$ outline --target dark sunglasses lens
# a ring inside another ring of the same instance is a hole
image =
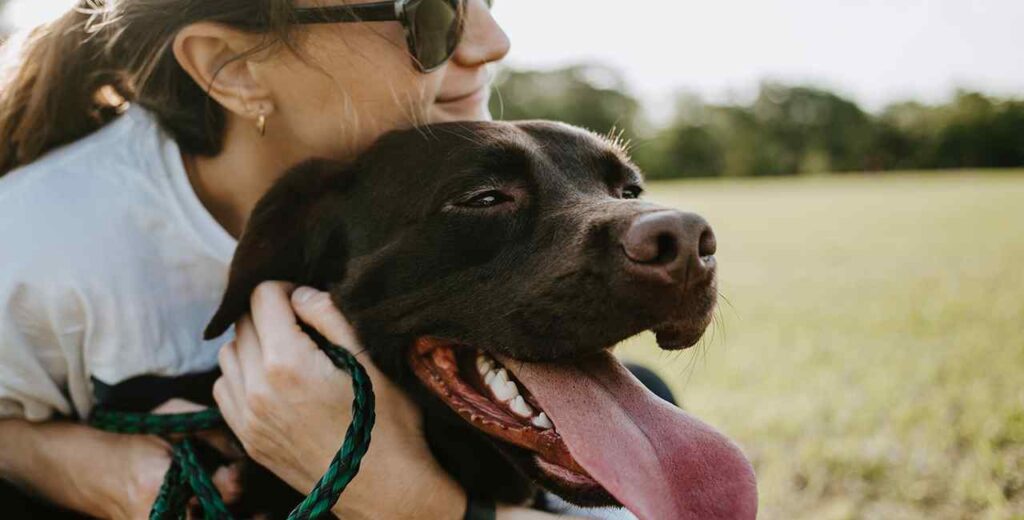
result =
[[[428,70],[437,68],[450,58],[459,42],[462,31],[462,0],[422,0],[412,12],[411,27],[414,37],[415,47],[414,51],[416,59],[420,62],[423,68]]]

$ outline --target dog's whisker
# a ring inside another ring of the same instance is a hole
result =
[[[715,326],[716,331],[721,330],[722,342],[723,344],[727,344],[728,342],[726,322],[722,313],[720,309],[716,308],[713,315],[713,319]]]
[[[681,371],[680,376],[683,381],[682,386],[684,388],[688,387],[695,371],[695,365],[697,357],[695,353],[687,355],[685,352],[680,351],[669,354],[676,357],[676,358],[685,356],[687,360]]]
[[[734,305],[724,293],[720,290],[718,290],[717,293],[719,297],[720,298],[732,309],[735,311],[736,309]],[[738,313],[737,316],[738,318]]]
[[[711,323],[706,332],[702,341],[706,344],[710,345],[713,344],[716,336],[716,331],[717,327],[716,318],[712,314]]]

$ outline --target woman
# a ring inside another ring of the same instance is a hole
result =
[[[385,131],[430,122],[488,118],[489,64],[505,56],[510,44],[483,0],[429,0],[371,5],[363,1],[346,2],[358,10],[316,9],[312,2],[284,0],[83,0],[77,9],[32,34],[0,89],[0,263],[0,471],[0,477],[69,510],[100,517],[144,518],[170,463],[168,445],[156,437],[114,435],[55,418],[84,418],[94,406],[119,396],[172,395],[182,379],[211,377],[219,362],[223,373],[214,386],[215,401],[249,453],[302,493],[310,489],[339,445],[352,394],[345,375],[332,367],[295,326],[297,316],[335,342],[358,350],[357,339],[323,293],[268,282],[254,293],[252,314],[235,325],[236,339],[202,342],[199,334],[218,302],[234,246],[256,201],[287,167],[313,155],[349,160]],[[415,408],[361,356],[373,379],[379,401],[374,441],[359,473],[334,510],[340,516],[382,518],[462,518],[467,497],[429,455]],[[215,482],[229,501],[238,495],[236,469],[230,465],[216,471]],[[544,514],[502,505],[498,518],[531,517]],[[188,410],[196,405],[173,399],[159,408],[164,411]]]

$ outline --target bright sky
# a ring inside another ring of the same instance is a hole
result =
[[[761,79],[809,82],[835,89],[874,109],[896,99],[945,100],[958,85],[998,94],[1024,96],[1024,0],[512,0],[496,0],[495,15],[514,41],[509,61],[514,66],[544,68],[583,61],[609,64],[624,71],[632,89],[657,112],[676,89],[695,91],[716,100],[749,95]],[[12,0],[7,15],[12,24],[22,26],[39,22],[69,6],[69,0]]]

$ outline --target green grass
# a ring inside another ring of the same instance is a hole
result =
[[[718,236],[722,299],[718,319],[701,346],[681,354],[659,352],[648,335],[631,340],[618,351],[624,357],[642,360],[668,378],[687,408],[735,438],[753,460],[759,476],[761,519],[923,518],[1024,518],[1024,171],[825,177],[724,182],[673,182],[652,185],[649,199],[701,213],[711,221]]]

